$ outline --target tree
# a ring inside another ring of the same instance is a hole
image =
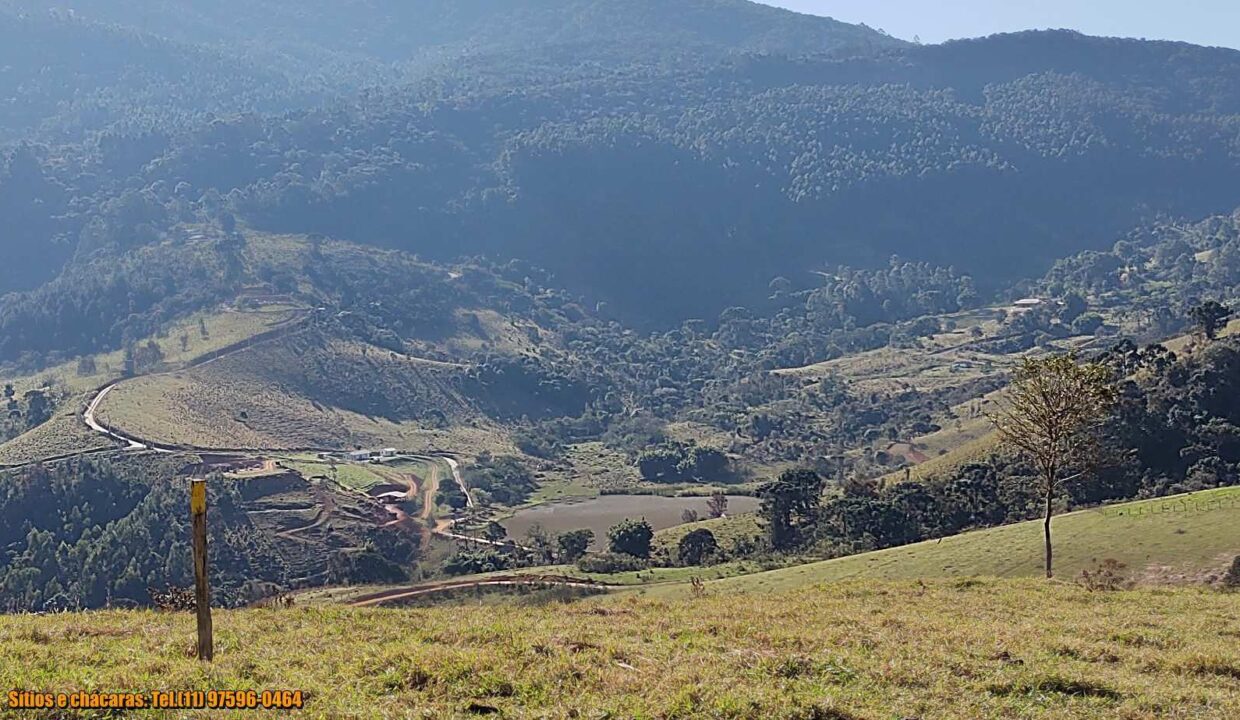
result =
[[[625,554],[640,558],[649,558],[652,540],[654,534],[651,526],[646,520],[637,521],[627,519],[609,529],[609,547],[612,552]]]
[[[680,464],[682,457],[680,453],[671,448],[655,448],[644,452],[638,457],[638,469],[643,480],[652,481],[676,481],[680,479]]]
[[[553,561],[554,553],[554,548],[556,544],[555,537],[541,524],[535,523],[528,528],[525,534],[525,546],[535,557],[540,564],[549,564]]]
[[[1212,341],[1216,339],[1219,331],[1225,327],[1226,323],[1233,315],[1233,310],[1216,301],[1210,300],[1197,305],[1190,309],[1189,314],[1197,330],[1207,339]]]
[[[563,533],[559,536],[558,541],[561,562],[570,563],[575,562],[585,555],[595,538],[594,532],[589,529],[579,529]]]
[[[465,509],[468,505],[468,498],[457,484],[453,483],[439,486],[435,499],[437,504],[444,505],[454,510],[460,510]]]
[[[78,362],[76,372],[78,376],[91,376],[97,373],[97,363],[94,356],[88,355],[81,357]]]
[[[1236,556],[1233,561],[1229,569],[1223,579],[1223,584],[1225,588],[1233,590],[1240,590],[1240,556]]]
[[[681,520],[683,524],[695,523],[700,519],[697,511],[691,508],[686,508],[682,511]]]
[[[507,531],[503,526],[496,522],[492,521],[488,521],[483,529],[483,538],[493,543],[499,543],[507,538]]]
[[[700,480],[717,480],[727,472],[729,461],[727,455],[718,449],[706,447],[694,447],[687,454],[681,465],[681,475]]]
[[[1069,292],[1064,296],[1062,305],[1059,312],[1059,318],[1062,323],[1070,325],[1090,308],[1088,303],[1080,293],[1074,292]]]
[[[786,470],[775,480],[761,486],[757,491],[761,500],[759,515],[765,523],[771,545],[775,550],[785,550],[796,546],[801,540],[804,529],[812,527],[818,516],[824,484],[823,479],[816,472],[806,469]]]
[[[1084,476],[1085,470],[1065,475],[1071,470],[1088,464],[1096,453],[1093,432],[1105,418],[1117,396],[1111,373],[1105,366],[1095,363],[1080,365],[1074,355],[1058,355],[1040,358],[1028,358],[1017,368],[1012,382],[995,413],[990,418],[1003,442],[1018,451],[1034,464],[1038,472],[1036,489],[1045,502],[1044,532],[1046,577],[1053,577],[1051,525],[1056,497],[1065,484]]]
[[[707,510],[710,518],[720,518],[725,516],[728,508],[728,498],[723,492],[715,491],[710,496],[707,503]]]
[[[27,404],[27,423],[29,427],[34,427],[40,425],[50,419],[51,413],[51,406],[43,390],[36,389],[28,391],[24,394],[24,398]]]
[[[18,401],[15,398],[15,391],[12,383],[6,383],[3,392],[5,399],[7,416],[11,420],[15,420],[21,418],[21,413]]]
[[[691,531],[682,537],[678,545],[678,560],[682,566],[694,566],[702,564],[718,551],[718,545],[716,539],[710,530],[702,528]]]

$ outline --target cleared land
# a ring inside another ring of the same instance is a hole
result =
[[[45,387],[56,402],[56,412],[51,420],[0,445],[0,464],[10,465],[23,464],[65,455],[106,449],[114,443],[89,429],[79,417],[93,390],[122,377],[124,366],[123,350],[91,356],[90,363],[66,362],[36,374],[11,380],[19,397],[28,390]],[[159,338],[154,338],[163,352],[162,369],[177,368],[286,325],[302,316],[304,310],[290,305],[266,305],[242,310],[227,308],[192,315],[172,327]]]
[[[925,720],[1176,718],[1231,719],[1240,713],[1240,596],[1192,589],[1097,593],[1041,581],[995,581],[966,583],[845,583],[776,594],[712,593],[671,603],[631,597],[537,606],[460,606],[410,610],[355,609],[326,607],[216,612],[216,662],[209,666],[192,659],[192,615],[110,611],[85,614],[0,617],[0,686],[52,692],[295,688],[308,694],[304,717],[468,717],[484,713],[507,717],[748,718],[879,720],[916,717]],[[246,717],[287,717],[287,711],[246,713]],[[202,710],[175,716],[218,716]],[[17,711],[0,709],[6,717],[25,717]],[[173,717],[172,713],[149,712],[144,717]]]
[[[707,498],[664,497],[647,495],[608,495],[576,502],[539,505],[523,509],[501,522],[512,538],[522,538],[530,527],[536,524],[554,533],[584,528],[594,530],[596,547],[605,546],[607,530],[625,519],[646,519],[656,531],[682,524],[682,512],[692,510],[704,516],[707,512]],[[751,511],[757,507],[757,499],[749,497],[730,497],[730,503],[738,512]]]
[[[304,314],[304,309],[289,305],[267,305],[249,309],[224,308],[193,314],[178,322],[158,337],[140,341],[155,340],[163,354],[162,365],[167,368],[180,367],[198,358],[221,350],[284,325]],[[19,394],[44,385],[64,388],[73,393],[86,393],[123,376],[125,352],[118,350],[91,356],[94,366],[92,373],[89,365],[81,366],[77,360],[64,363],[32,375],[11,380]]]
[[[99,408],[100,420],[131,435],[167,445],[200,448],[258,449],[342,448],[387,445],[423,452],[470,446],[499,453],[512,450],[501,432],[473,411],[451,384],[458,366],[412,358],[356,342],[326,339],[308,333],[265,343],[188,370],[139,378],[120,384]],[[423,413],[424,418],[407,418],[408,413]]]
[[[370,465],[344,462],[335,463],[312,461],[282,461],[282,464],[305,478],[321,478],[330,480],[343,488],[366,493],[374,488],[390,483],[389,478],[384,474],[373,469]]]

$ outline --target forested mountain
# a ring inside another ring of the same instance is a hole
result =
[[[1102,39],[1067,32],[1027,33],[927,47],[904,45],[867,29],[734,0],[710,2],[402,3],[86,3],[53,16],[40,3],[9,1],[6,6],[28,16],[7,29],[8,75],[15,77],[6,125],[13,142],[0,161],[0,189],[10,252],[24,262],[6,267],[0,290],[32,290],[59,272],[65,261],[96,263],[165,237],[178,222],[209,221],[270,231],[317,234],[410,251],[441,261],[474,254],[530,260],[555,272],[557,284],[605,306],[607,315],[646,327],[667,327],[763,299],[777,276],[801,290],[816,285],[808,271],[835,265],[881,268],[892,254],[970,273],[983,293],[1044,273],[1060,256],[1110,246],[1119,234],[1153,216],[1200,217],[1234,208],[1240,165],[1240,53],[1178,44]],[[448,52],[414,74],[407,63],[431,48]]]
[[[78,0],[68,7],[86,19],[140,28],[184,42],[212,44],[296,61],[370,61],[384,63],[420,62],[442,55],[569,50],[577,60],[615,58],[631,61],[638,53],[718,55],[752,51],[796,54],[891,47],[904,44],[871,29],[795,13],[742,0],[466,0],[309,0],[305,2],[282,0],[199,2],[192,0]],[[5,0],[4,4],[33,14],[66,6],[45,0]]]
[[[59,140],[80,138],[84,132],[114,125],[132,130],[155,126],[174,127],[187,120],[211,112],[278,111],[310,101],[315,97],[311,84],[302,82],[296,88],[281,74],[226,53],[174,41],[132,29],[90,22],[66,13],[21,14],[5,10],[0,3],[0,142],[33,136]]]

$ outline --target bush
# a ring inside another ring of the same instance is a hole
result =
[[[1228,571],[1224,576],[1222,582],[1224,588],[1229,590],[1240,591],[1240,556],[1237,556],[1233,561],[1231,566]]]
[[[560,561],[565,562],[575,562],[583,557],[594,540],[594,531],[587,529],[581,529],[561,533],[557,539],[560,552]]]
[[[1093,569],[1083,569],[1077,581],[1090,592],[1103,591],[1117,591],[1131,588],[1134,584],[1125,571],[1127,566],[1114,559],[1107,559],[1095,564]]]
[[[644,560],[626,554],[609,552],[588,555],[578,560],[577,565],[578,569],[587,573],[612,574],[624,572],[638,571],[646,568],[647,564]]]
[[[704,564],[717,554],[719,550],[716,539],[711,531],[706,529],[696,529],[686,534],[679,542],[677,556],[681,566],[695,566]]]

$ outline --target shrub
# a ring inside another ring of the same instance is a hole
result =
[[[679,542],[677,557],[682,566],[692,566],[701,565],[709,561],[718,551],[717,541],[709,529],[697,529],[686,534]]]
[[[170,586],[166,589],[148,588],[148,592],[150,596],[152,605],[159,610],[173,612],[195,612],[197,605],[194,587],[182,587]]]
[[[580,571],[588,573],[611,574],[641,570],[646,568],[647,564],[644,560],[627,554],[608,552],[588,555],[578,560],[577,566]]]
[[[580,529],[562,533],[557,539],[560,551],[560,559],[564,562],[575,562],[583,557],[594,540],[594,531],[587,529]]]
[[[1125,571],[1127,566],[1123,563],[1113,559],[1106,559],[1095,564],[1094,569],[1083,569],[1077,581],[1090,592],[1101,591],[1116,591],[1131,588],[1134,584]]]

